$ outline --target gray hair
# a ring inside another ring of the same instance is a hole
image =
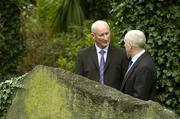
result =
[[[91,32],[94,33],[96,32],[97,27],[104,25],[105,25],[109,27],[108,23],[102,20],[97,20],[99,21],[94,22],[91,27]]]
[[[144,49],[146,41],[146,38],[143,32],[139,30],[131,30],[127,32],[124,39],[125,41],[129,41],[133,44],[132,45],[138,48],[140,48]]]

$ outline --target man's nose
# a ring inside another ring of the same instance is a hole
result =
[[[104,40],[108,40],[108,35],[105,34],[103,37],[104,37]]]

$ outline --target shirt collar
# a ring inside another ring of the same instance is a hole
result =
[[[133,56],[131,60],[133,61],[133,63],[145,52],[144,48],[143,50],[134,56]]]
[[[95,45],[97,53],[99,53],[102,49],[100,48],[98,47],[96,43],[95,44]],[[107,53],[109,46],[108,46],[104,48],[103,49],[105,51],[105,53]]]

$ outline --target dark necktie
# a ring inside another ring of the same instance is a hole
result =
[[[105,51],[102,49],[99,53],[101,54],[100,63],[100,69],[99,67],[100,71],[100,83],[103,84],[104,84],[104,64],[105,66],[104,55]]]
[[[128,65],[128,69],[129,69],[133,62],[132,60],[131,60]]]
[[[129,71],[131,66],[133,62],[132,59],[130,62],[129,60],[128,68],[125,75],[126,76],[128,72]]]

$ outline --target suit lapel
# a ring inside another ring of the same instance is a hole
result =
[[[95,46],[94,44],[91,48],[91,54],[90,55],[92,56],[92,60],[98,70],[99,70],[98,60],[97,53]]]
[[[113,51],[112,53],[112,48],[109,44],[108,54],[107,52],[107,57],[104,70],[105,72],[110,63],[113,55],[112,56]]]

